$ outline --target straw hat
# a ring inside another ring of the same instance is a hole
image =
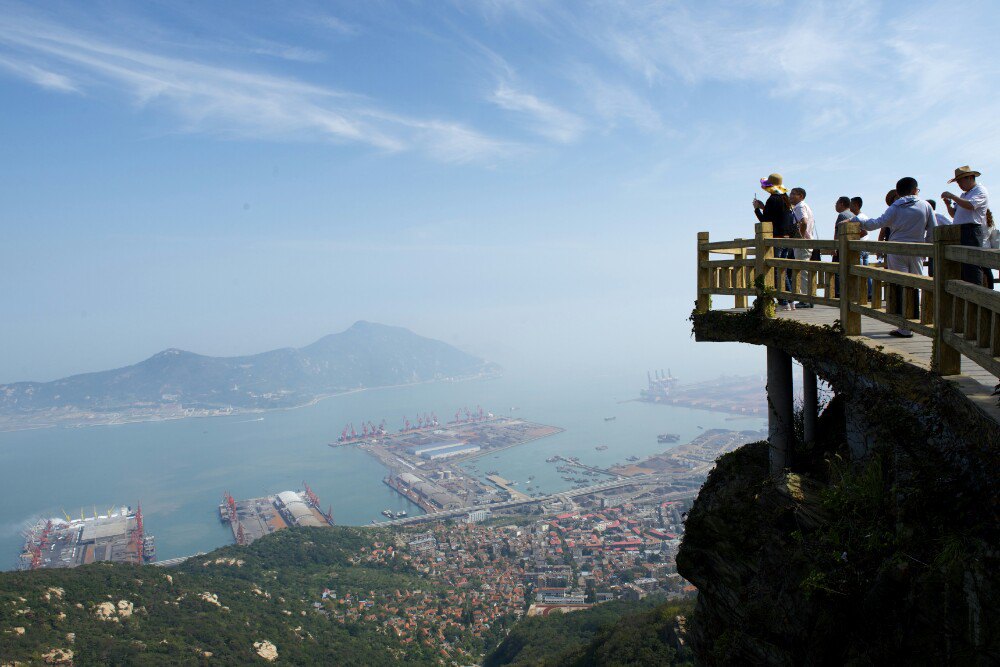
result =
[[[981,176],[980,172],[973,170],[967,165],[955,169],[955,177],[947,182],[951,183],[955,182],[961,178],[968,176],[977,177]]]
[[[784,194],[789,191],[782,185],[783,179],[781,175],[777,173],[772,173],[766,178],[760,180],[761,187],[766,191],[772,194]]]

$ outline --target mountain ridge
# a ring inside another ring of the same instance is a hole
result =
[[[326,395],[357,389],[495,374],[500,368],[441,341],[420,336],[407,329],[359,320],[342,332],[326,335],[303,347],[284,347],[248,355],[215,357],[170,347],[134,364],[118,368],[74,375],[47,382],[18,382],[0,385],[0,414],[14,415],[56,410],[74,410],[98,412],[177,406],[199,410],[222,409],[262,409],[300,406]]]

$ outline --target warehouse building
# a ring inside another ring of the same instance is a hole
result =
[[[309,505],[303,500],[299,494],[291,491],[285,491],[278,494],[277,498],[281,507],[294,525],[304,526],[319,527],[326,525],[316,517]]]

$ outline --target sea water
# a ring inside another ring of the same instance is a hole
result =
[[[496,379],[431,383],[363,391],[332,397],[302,408],[254,414],[105,426],[39,429],[0,434],[0,569],[13,568],[22,545],[22,529],[39,518],[104,514],[112,506],[141,504],[147,533],[155,535],[159,560],[206,551],[233,542],[229,527],[219,521],[218,507],[226,490],[239,500],[300,488],[304,480],[333,511],[337,524],[360,525],[383,520],[382,509],[420,514],[421,510],[382,483],[387,471],[377,460],[352,446],[329,448],[345,424],[386,420],[388,428],[400,429],[404,418],[435,412],[443,423],[454,418],[455,409],[481,407],[497,415],[517,417],[563,428],[563,433],[476,459],[456,468],[456,473],[484,475],[494,469],[526,493],[562,491],[574,485],[561,476],[601,481],[609,477],[559,472],[544,460],[555,455],[579,457],[582,463],[603,467],[624,462],[631,456],[643,458],[689,441],[709,428],[761,429],[765,422],[758,418],[735,419],[719,413],[632,401],[645,381],[644,372],[629,375],[545,374],[510,372]],[[664,432],[681,435],[677,444],[659,444],[656,435]]]

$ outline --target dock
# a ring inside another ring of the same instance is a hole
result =
[[[106,515],[98,515],[95,510],[93,517],[70,518],[67,514],[66,519],[52,518],[39,521],[26,531],[24,547],[18,565],[19,569],[39,569],[70,568],[101,561],[142,564],[155,560],[154,538],[144,531],[141,505],[134,510],[130,507],[110,508]]]
[[[322,527],[334,525],[332,509],[324,513],[319,505],[319,499],[305,483],[305,491],[284,491],[277,494],[237,501],[230,493],[225,492],[223,502],[219,507],[220,520],[230,525],[235,543],[245,546],[264,536],[291,526]]]

